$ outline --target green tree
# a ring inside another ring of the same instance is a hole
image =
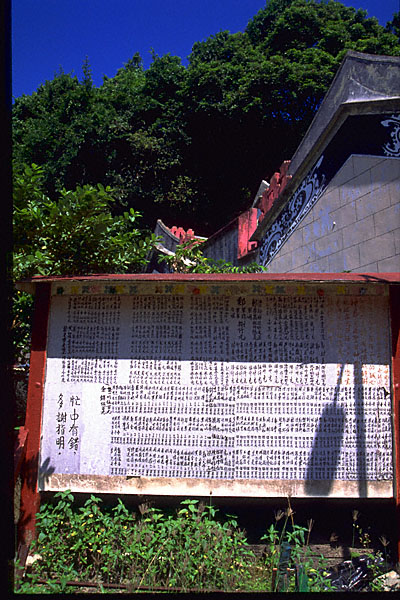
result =
[[[395,36],[380,26],[375,18],[368,19],[365,11],[357,11],[335,1],[295,0],[269,0],[249,23],[244,33],[232,34],[221,32],[195,45],[189,58],[188,77],[186,84],[190,113],[188,117],[188,130],[193,142],[189,149],[196,179],[200,184],[202,211],[211,218],[207,226],[207,233],[216,229],[246,207],[261,178],[268,178],[278,169],[282,161],[291,157],[309,125],[325,94],[346,51],[350,49],[381,54],[400,54],[400,46]]]
[[[16,281],[36,275],[77,275],[101,273],[141,272],[146,267],[148,254],[155,242],[155,237],[144,233],[137,228],[138,213],[132,208],[118,216],[112,216],[111,207],[115,201],[112,189],[101,185],[77,187],[74,191],[62,189],[57,200],[50,199],[43,191],[44,169],[34,164],[14,171],[14,219],[13,223],[14,245],[13,277]],[[29,339],[32,302],[26,294],[15,290],[13,332],[18,361],[26,353]]]
[[[126,170],[122,175],[117,160],[115,164],[116,183],[121,181],[125,187],[127,202],[142,211],[146,218],[146,222],[154,223],[157,218],[169,218],[172,210],[178,216],[183,210],[190,213],[190,204],[194,195],[192,179],[183,165],[183,157],[190,141],[185,130],[185,120],[180,92],[186,72],[178,57],[167,55],[160,57],[153,55],[153,62],[145,73],[143,84],[140,94],[140,108],[133,119],[129,114],[130,133],[124,138],[129,142],[131,174]]]
[[[386,27],[387,31],[388,31],[396,36],[400,43],[400,11],[398,12],[393,14],[393,16],[392,20],[387,23]]]
[[[51,196],[63,188],[71,189],[100,181],[114,189],[113,214],[120,214],[128,207],[141,211],[145,223],[153,228],[156,219],[193,228],[201,235],[208,235],[246,209],[261,179],[268,179],[283,161],[290,158],[304,135],[330,84],[347,50],[399,56],[398,15],[384,28],[364,11],[355,9],[333,0],[267,0],[266,4],[249,22],[244,32],[221,31],[201,42],[194,43],[187,68],[182,65],[179,57],[154,55],[150,67],[145,70],[137,53],[111,78],[106,78],[97,89],[92,83],[88,60],[84,61],[82,79],[61,72],[31,95],[16,99],[13,112],[14,126],[14,155],[18,164],[35,162],[44,166],[44,190]]]
[[[43,182],[48,193],[52,194],[66,185],[68,188],[68,168],[77,156],[78,152],[90,130],[96,126],[96,113],[93,104],[95,89],[88,85],[86,80],[81,84],[76,77],[61,72],[56,75],[52,81],[47,81],[42,85],[30,96],[23,96],[16,99],[13,109],[13,115],[14,159],[18,165],[34,163],[43,165]]]

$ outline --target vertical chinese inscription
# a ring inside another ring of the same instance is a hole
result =
[[[62,361],[61,382],[65,383],[82,382],[98,383],[96,382],[117,383],[117,363],[119,347],[120,319],[120,312],[121,298],[117,296],[105,297],[78,296],[68,298],[66,321],[62,328]]]
[[[79,422],[80,416],[79,409],[80,411],[80,398],[77,396],[71,396],[70,400],[69,423],[70,421],[69,434],[70,436],[68,442],[69,447],[75,454],[79,451],[80,431],[80,426]]]
[[[56,438],[55,443],[59,450],[59,455],[65,448],[65,441],[67,414],[66,412],[62,411],[64,404],[63,394],[60,393],[57,401],[58,407],[58,411],[56,417]]]
[[[77,396],[72,396],[69,398],[69,402],[66,403],[64,399],[64,394],[60,393],[57,400],[58,410],[56,414],[56,419],[55,430],[56,434],[55,443],[59,451],[58,454],[67,449],[72,450],[76,454],[79,449],[80,434],[79,430],[80,408],[80,398]]]
[[[371,297],[195,294],[177,296],[162,294],[130,296],[85,296],[56,298],[51,317],[50,337],[45,394],[43,460],[48,456],[57,472],[148,477],[263,480],[388,480],[392,479],[390,380],[387,311],[387,299]]]

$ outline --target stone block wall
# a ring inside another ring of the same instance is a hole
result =
[[[306,272],[398,272],[400,267],[400,159],[363,155],[352,155],[345,163],[328,185],[327,189],[313,208],[299,225],[268,266],[268,272],[275,273]]]

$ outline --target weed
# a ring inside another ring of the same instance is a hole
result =
[[[304,592],[325,591],[331,589],[330,581],[326,579],[327,571],[327,564],[322,555],[318,562],[318,569],[314,566],[315,561],[311,554],[309,546],[310,536],[314,523],[314,519],[309,519],[306,527],[295,524],[294,519],[294,513],[288,497],[288,508],[284,511],[280,510],[275,513],[275,524],[270,525],[265,534],[261,538],[266,544],[265,566],[269,576],[268,591],[300,591]],[[282,524],[278,527],[278,523],[283,520]]]
[[[256,558],[249,548],[243,532],[238,529],[236,518],[231,515],[223,522],[216,519],[217,509],[211,505],[205,506],[196,500],[184,500],[176,515],[166,515],[159,509],[148,506],[141,506],[140,515],[130,513],[121,501],[112,510],[102,509],[100,499],[92,495],[80,509],[73,508],[74,497],[69,490],[55,495],[55,502],[42,505],[37,517],[38,537],[31,550],[42,557],[33,563],[30,573],[17,583],[17,592],[25,593],[29,590],[34,593],[40,586],[37,581],[45,579],[49,582],[47,589],[52,592],[63,592],[66,588],[67,581],[88,581],[102,584],[124,583],[131,584],[133,590],[140,588],[162,586],[167,587],[232,590],[239,589],[249,585],[251,568]],[[56,579],[58,584],[50,583]]]
[[[227,514],[223,520],[210,500],[207,504],[193,499],[184,500],[175,513],[166,513],[148,504],[141,504],[137,513],[129,511],[120,499],[113,508],[103,508],[101,499],[93,495],[78,509],[74,504],[74,495],[68,490],[56,494],[52,502],[43,503],[37,517],[38,536],[30,551],[36,554],[36,560],[16,582],[16,593],[70,593],[76,590],[70,583],[91,582],[102,594],[114,584],[126,585],[132,591],[160,588],[236,591],[322,592],[333,589],[327,563],[323,556],[318,559],[312,555],[309,543],[314,521],[310,518],[306,527],[296,524],[289,498],[288,507],[275,513],[274,523],[269,526],[261,539],[266,545],[265,556],[257,559],[248,544],[244,532],[239,529],[237,517]],[[353,511],[353,544],[356,536],[364,548],[370,543],[369,535],[358,526],[358,511]],[[381,562],[372,553],[367,562],[374,578],[381,573]],[[381,540],[385,553],[389,542],[382,536]]]

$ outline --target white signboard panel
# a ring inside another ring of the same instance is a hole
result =
[[[322,495],[330,493],[337,482],[343,482],[341,489],[360,496],[360,481],[375,482],[391,496],[392,473],[392,440],[388,306],[387,296],[310,295],[224,294],[163,294],[53,295],[51,305],[41,444],[42,489],[52,489],[65,480],[73,487],[74,476],[99,476],[113,478],[165,479],[238,482],[268,482],[269,495],[274,482],[301,482],[299,495],[313,495],[317,481]]]

